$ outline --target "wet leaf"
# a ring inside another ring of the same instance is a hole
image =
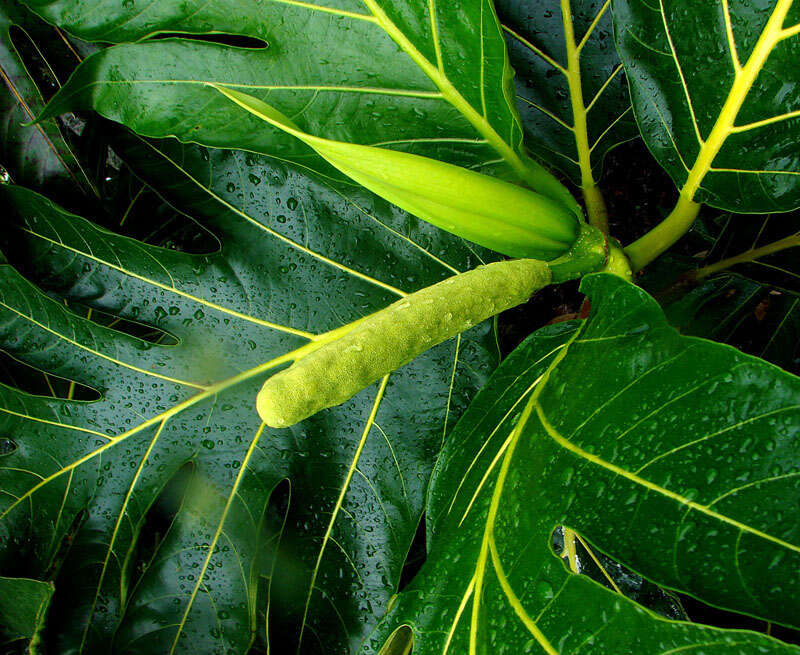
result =
[[[800,55],[800,6],[789,0],[757,0],[750,2],[684,2],[680,0],[613,0],[617,46],[628,76],[637,123],[650,150],[670,175],[686,199],[741,213],[786,211],[800,207],[800,157],[796,146],[800,133],[800,69],[795,65]]]
[[[497,358],[493,335],[487,325],[440,346],[347,403],[288,430],[263,429],[255,411],[255,396],[263,380],[293,357],[287,354],[321,333],[376,310],[401,295],[481,262],[465,243],[393,210],[372,195],[309,174],[307,170],[251,154],[145,141],[132,136],[120,147],[130,165],[218,238],[221,249],[202,255],[153,247],[103,230],[25,188],[4,186],[4,201],[14,208],[18,225],[11,260],[31,273],[28,280],[7,263],[0,277],[3,349],[32,366],[98,390],[101,400],[84,402],[27,395],[9,386],[0,387],[0,430],[17,448],[3,457],[0,566],[20,568],[19,554],[29,575],[37,575],[59,562],[55,615],[51,615],[54,648],[96,653],[113,639],[117,652],[246,652],[257,631],[256,618],[269,593],[273,640],[294,649],[302,631],[302,652],[320,652],[316,634],[326,634],[325,652],[344,651],[361,640],[393,594],[420,515],[427,476],[446,429]],[[70,310],[60,299],[161,330],[178,340],[175,346],[149,343]],[[195,476],[159,534],[143,533],[172,478],[190,464]],[[263,524],[272,491],[285,480],[292,481],[290,505],[284,528]],[[258,576],[276,577],[274,586],[262,588]]]
[[[469,167],[503,162],[506,171],[543,193],[574,207],[573,199],[550,174],[521,153],[522,130],[518,118],[505,46],[491,1],[481,0],[464,5],[369,0],[333,7],[321,2],[210,2],[187,14],[181,1],[160,2],[156,11],[141,8],[134,2],[61,0],[47,3],[26,2],[34,10],[82,39],[117,42],[138,41],[108,49],[86,60],[48,108],[47,116],[78,108],[92,108],[146,136],[170,136],[215,147],[234,147],[278,156],[341,179],[341,175],[304,144],[275,128],[268,128],[242,108],[235,107],[207,84],[212,83],[246,92],[274,106],[309,134],[339,141],[396,148]],[[146,39],[161,31],[205,36],[212,25],[214,33],[239,35],[258,40],[262,48],[244,48],[190,38]]]
[[[582,324],[562,324],[537,332],[507,359],[471,405],[446,444],[433,476],[428,504],[429,556],[419,575],[400,596],[365,651],[374,652],[399,624],[411,626],[416,654],[486,652],[605,653],[666,653],[696,649],[708,653],[797,653],[798,648],[752,632],[724,630],[663,619],[587,577],[570,572],[553,548],[553,530],[562,525],[578,533],[591,547],[614,558],[658,584],[688,593],[714,605],[797,626],[797,580],[785,572],[798,568],[800,541],[793,516],[800,496],[798,454],[800,380],[760,360],[705,340],[681,336],[669,326],[655,301],[639,289],[611,275],[594,275],[584,280],[582,288],[592,300],[592,315]]]
[[[565,3],[552,0],[499,0],[496,5],[505,30],[511,64],[516,71],[515,81],[527,145],[541,158],[566,173],[575,184],[588,189],[600,180],[603,158],[613,147],[638,136],[622,67],[613,42],[610,0],[573,0]]]

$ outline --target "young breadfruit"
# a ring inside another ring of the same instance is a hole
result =
[[[551,282],[551,270],[544,262],[528,259],[492,263],[452,277],[405,297],[382,310],[359,321],[353,329],[337,339],[320,347],[266,381],[257,397],[257,409],[263,421],[271,427],[288,427],[323,409],[340,404],[385,375],[406,364],[426,350],[494,315],[524,302],[535,292]]]

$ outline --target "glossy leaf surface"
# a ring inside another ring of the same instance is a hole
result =
[[[54,590],[53,585],[42,581],[29,579],[0,577],[0,638],[4,641],[12,641],[23,639],[30,641],[38,638],[38,634],[40,630]]]
[[[527,146],[539,157],[566,173],[578,186],[591,186],[600,179],[603,157],[615,146],[636,137],[638,133],[634,122],[624,73],[613,42],[610,0],[571,0],[567,3],[553,0],[497,0],[497,10],[506,34],[510,60],[516,74],[515,81]]]
[[[233,107],[206,85],[214,82],[252,94],[276,107],[307,133],[340,141],[399,148],[461,165],[477,167],[501,160],[521,180],[574,206],[568,193],[547,173],[520,153],[522,133],[517,115],[505,45],[490,0],[475,0],[465,3],[407,3],[399,0],[348,2],[335,6],[320,2],[244,2],[187,3],[170,0],[145,8],[116,2],[61,0],[54,2],[27,2],[34,10],[85,40],[134,41],[163,31],[196,34],[218,33],[248,36],[266,47],[249,49],[183,38],[150,41],[111,48],[88,59],[54,100],[47,113],[88,106],[146,136],[175,136],[181,140],[272,154],[338,176],[305,145],[275,129],[269,129],[241,108]],[[324,43],[324,58],[318,51]]]
[[[9,265],[2,266],[2,347],[22,362],[97,390],[102,399],[89,403],[29,395],[1,386],[0,432],[15,445],[2,470],[2,565],[8,567],[22,551],[32,575],[48,569],[67,533],[72,543],[58,576],[66,595],[57,598],[57,648],[66,652],[103,652],[112,641],[115,652],[246,652],[258,628],[256,617],[269,595],[276,647],[295,648],[302,633],[301,652],[345,652],[363,637],[395,587],[420,514],[427,475],[448,423],[492,366],[496,353],[487,325],[434,350],[341,407],[325,412],[290,430],[263,430],[253,404],[260,383],[314,336],[376,310],[402,294],[478,264],[480,258],[463,243],[392,209],[368,194],[341,188],[289,165],[255,155],[168,143],[148,143],[130,136],[125,160],[219,238],[221,251],[197,256],[153,247],[103,231],[24,188],[4,187],[4,201],[14,206],[22,228],[11,252],[53,296],[69,300],[70,308],[43,293]],[[187,466],[195,473],[151,559],[141,552],[142,532],[173,477]],[[89,308],[156,328],[177,339],[177,345],[157,345],[100,325],[70,307]],[[292,482],[289,513],[268,531],[264,516],[273,490],[286,479]],[[267,575],[274,584],[265,592],[258,576]],[[280,545],[265,532],[280,534]]]
[[[796,653],[799,649],[751,632],[721,630],[665,620],[583,576],[571,574],[551,548],[553,531],[560,525],[577,531],[588,543],[662,585],[690,593],[710,603],[789,624],[797,624],[797,579],[785,570],[797,570],[800,554],[797,526],[800,380],[762,361],[708,341],[680,336],[666,321],[657,304],[642,291],[612,275],[596,275],[584,280],[582,288],[592,300],[592,315],[580,326],[566,324],[538,332],[505,361],[469,408],[448,441],[433,476],[428,506],[430,536],[428,561],[410,587],[402,593],[372,641],[371,653],[401,624],[412,627],[415,653],[671,653],[696,650],[711,654]]]
[[[58,80],[49,59],[41,52],[42,41],[55,38],[55,34],[37,18],[15,3],[9,2],[0,7],[0,76],[2,83],[0,97],[0,164],[15,183],[39,186],[46,189],[64,191],[76,187],[90,190],[91,186],[54,120],[47,120],[37,125],[35,129],[22,129],[21,124],[31,122],[44,108],[43,91],[50,96],[57,86]],[[24,58],[20,50],[21,46],[31,53],[36,53],[37,58]],[[43,89],[46,80],[52,86]],[[38,73],[39,81],[33,73]]]
[[[613,0],[616,37],[619,51],[626,68],[637,121],[648,147],[687,199],[738,212],[788,211],[800,206],[800,157],[796,145],[800,135],[800,5],[789,0],[771,0],[688,2],[680,0]]]

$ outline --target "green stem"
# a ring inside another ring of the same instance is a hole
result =
[[[700,210],[701,204],[693,202],[687,194],[681,194],[675,207],[669,215],[656,227],[639,239],[625,248],[625,252],[629,258],[634,271],[639,271],[674,244],[690,229]]]
[[[607,207],[603,196],[599,188],[592,179],[591,184],[585,181],[582,187],[583,195],[590,224],[597,228],[605,234],[609,234],[608,213]]]
[[[608,237],[608,256],[605,265],[602,270],[604,272],[612,273],[621,277],[629,282],[633,280],[633,273],[630,261],[620,243],[612,237]]]
[[[588,110],[584,100],[580,61],[581,50],[584,45],[576,40],[570,0],[561,0],[562,21],[564,29],[567,60],[567,68],[562,70],[566,77],[569,89],[573,120],[572,130],[578,155],[578,163],[581,175],[581,187],[590,224],[598,229],[604,234],[608,234],[608,212],[602,195],[595,181],[591,163],[591,147],[589,141],[587,119]]]
[[[703,267],[694,272],[692,276],[695,280],[701,280],[738,264],[753,261],[760,258],[789,248],[800,246],[800,232],[790,236],[758,248],[752,248],[737,255],[720,261],[714,264]]]
[[[557,284],[565,281],[579,278],[587,274],[603,270],[609,260],[609,240],[599,229],[586,223],[581,223],[579,236],[568,252],[553,261],[547,262],[552,274],[552,283]]]

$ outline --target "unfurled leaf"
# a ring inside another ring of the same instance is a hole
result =
[[[344,652],[359,642],[389,602],[419,519],[427,476],[446,428],[496,357],[489,328],[485,325],[432,351],[339,408],[327,411],[288,431],[265,430],[254,411],[259,385],[314,336],[375,311],[403,294],[475,266],[480,260],[464,243],[391,209],[368,194],[338,187],[294,167],[254,155],[132,140],[125,157],[220,240],[220,252],[191,255],[145,245],[100,229],[23,188],[3,187],[4,201],[13,207],[21,230],[13,235],[12,259],[52,294],[46,295],[9,265],[2,266],[2,348],[21,361],[96,390],[102,398],[91,403],[32,396],[1,386],[0,434],[15,446],[3,460],[0,533],[6,565],[21,551],[32,576],[61,558],[51,636],[56,650],[93,653],[111,641],[119,653],[245,653],[258,630],[258,612],[268,605],[258,576],[269,576],[270,639],[302,653]],[[88,308],[166,332],[177,345],[159,345],[101,325],[69,307]],[[188,466],[194,481],[180,492],[159,539],[149,528],[172,479]],[[292,487],[284,529],[263,523],[273,490],[288,479]],[[69,535],[70,548],[64,554],[58,549]]]
[[[159,3],[157,12],[103,0],[60,0],[56,2],[26,2],[33,10],[86,40],[135,41],[163,31],[206,35],[211,25],[215,34],[235,34],[257,39],[264,47],[244,48],[181,38],[151,41],[109,48],[86,61],[48,108],[48,115],[79,107],[92,108],[146,136],[169,136],[217,147],[235,147],[280,157],[334,175],[339,175],[304,144],[279,130],[266,128],[261,121],[216,93],[209,82],[246,92],[276,107],[307,133],[339,141],[396,148],[469,167],[502,161],[507,170],[539,191],[574,207],[575,203],[556,180],[521,152],[522,137],[505,47],[491,1],[477,0],[466,5],[369,0],[339,9],[320,2],[216,2],[197,7],[187,15],[184,3],[173,0]]]
[[[428,505],[429,555],[420,573],[398,599],[365,651],[376,652],[400,624],[412,629],[415,655],[493,652],[662,654],[696,650],[709,654],[798,653],[800,649],[752,632],[728,631],[663,619],[587,577],[571,573],[552,548],[554,530],[562,526],[578,533],[592,548],[609,555],[663,586],[689,593],[709,603],[789,625],[798,625],[798,578],[785,572],[800,565],[800,537],[793,516],[800,498],[799,379],[757,359],[707,341],[682,336],[669,326],[657,304],[639,289],[612,275],[595,275],[582,283],[592,302],[592,315],[582,324],[564,324],[538,332],[510,356],[476,398],[446,444],[433,476]]]
[[[743,213],[752,212],[787,211],[800,206],[800,88],[800,6],[790,0],[754,0],[750,2],[686,2],[682,0],[612,0],[618,49],[626,68],[637,121],[649,149],[674,180],[685,199]]]

